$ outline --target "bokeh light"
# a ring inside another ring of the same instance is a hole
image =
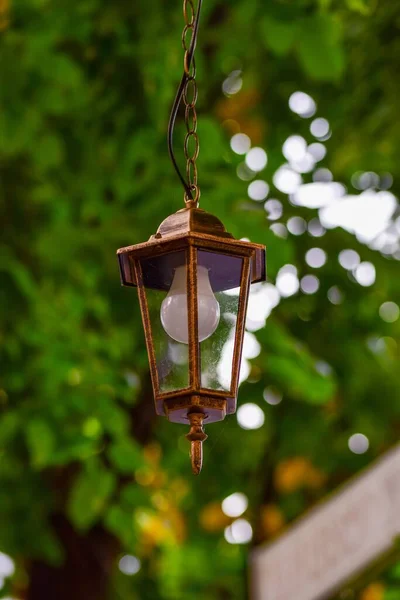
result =
[[[256,175],[255,171],[251,170],[245,162],[241,162],[237,167],[236,173],[239,178],[244,181],[250,181]]]
[[[301,290],[306,294],[314,294],[319,288],[319,280],[316,276],[312,275],[306,275],[301,279],[300,284]]]
[[[341,304],[343,300],[343,295],[340,289],[336,286],[332,286],[328,291],[327,294],[329,300],[332,304],[337,305]]]
[[[270,283],[269,283],[251,285],[248,303],[248,308],[246,322],[246,327],[249,332],[256,331],[265,326],[266,320],[275,306],[279,305],[280,295],[276,287]]]
[[[394,302],[388,301],[382,304],[379,309],[379,315],[385,322],[392,323],[399,319],[400,311],[399,306]]]
[[[339,253],[338,258],[339,263],[344,269],[351,270],[355,269],[360,262],[360,257],[358,253],[354,250],[350,249],[344,249]]]
[[[282,152],[285,158],[289,161],[300,161],[305,156],[307,149],[307,145],[306,141],[302,136],[296,135],[292,135],[286,139],[284,143],[282,148]]]
[[[285,225],[281,223],[273,223],[270,227],[270,229],[276,236],[284,239],[287,238],[287,229]]]
[[[376,173],[372,172],[365,172],[361,173],[358,173],[353,176],[352,180],[353,186],[360,190],[365,190],[378,187],[380,181],[379,177]]]
[[[297,236],[301,235],[305,232],[307,228],[307,224],[306,222],[302,217],[294,216],[289,219],[286,225],[288,230],[292,235],[296,235]]]
[[[252,359],[257,357],[261,351],[261,346],[254,334],[250,332],[246,331],[244,335],[243,348],[243,354],[244,358],[248,359]]]
[[[251,146],[251,142],[250,137],[243,133],[237,133],[231,138],[230,143],[231,149],[237,154],[241,155],[245,154],[249,151]]]
[[[320,360],[316,362],[315,367],[316,371],[320,374],[325,377],[329,376],[332,372],[333,370],[331,366],[326,362],[322,360]]]
[[[368,450],[369,446],[369,440],[365,435],[360,433],[356,433],[351,436],[348,441],[348,446],[351,451],[356,454],[364,454]]]
[[[319,248],[312,248],[308,250],[305,256],[306,263],[313,268],[320,268],[326,263],[327,257],[326,253],[323,249]]]
[[[266,202],[265,201],[264,207],[265,209],[268,213],[267,218],[270,220],[275,220],[279,219],[282,215],[283,211],[283,206],[281,202],[275,199],[271,199]]]
[[[377,336],[370,336],[367,341],[367,344],[370,350],[375,354],[386,354],[389,352],[397,352],[397,342],[392,337],[388,336],[379,337]]]
[[[311,236],[316,237],[322,237],[326,232],[325,228],[322,226],[318,218],[316,217],[312,219],[311,219],[308,224],[308,232]]]
[[[265,181],[261,180],[254,180],[249,184],[248,189],[248,195],[251,199],[256,201],[260,201],[264,200],[267,196],[269,192],[269,186]]]
[[[140,560],[136,557],[132,555],[125,555],[120,559],[118,564],[120,571],[126,575],[130,576],[134,575],[139,572],[140,568],[141,568],[141,564]]]
[[[310,125],[310,131],[312,135],[318,139],[325,139],[329,134],[330,129],[329,122],[324,118],[319,117],[313,120]]]
[[[7,554],[0,552],[0,577],[4,579],[5,578],[13,576],[13,575],[15,571],[15,567],[14,562]]]
[[[283,397],[281,392],[274,388],[269,387],[265,389],[263,393],[263,397],[266,402],[272,406],[279,405],[282,400]]]
[[[329,169],[325,168],[319,168],[314,172],[313,177],[313,181],[315,182],[319,182],[328,183],[333,181],[333,175],[331,171]]]
[[[311,96],[301,91],[297,91],[290,95],[289,102],[289,106],[292,111],[300,116],[304,118],[308,118],[314,115],[317,109],[316,103]]]
[[[314,169],[315,165],[315,161],[312,155],[308,151],[301,159],[294,161],[289,162],[291,166],[297,173],[309,173]]]
[[[235,544],[245,544],[249,543],[252,539],[253,535],[253,531],[251,525],[247,520],[243,519],[238,519],[225,529],[225,538],[228,543]]]
[[[139,376],[135,373],[131,371],[127,371],[125,374],[125,379],[129,387],[136,389],[140,386],[140,380]]]
[[[314,142],[308,146],[308,151],[313,157],[316,162],[318,162],[322,160],[326,155],[327,151],[325,145],[320,142]]]
[[[246,495],[239,492],[237,492],[230,495],[223,500],[222,505],[222,509],[225,514],[230,517],[235,518],[240,516],[247,510],[248,504],[248,499]]]
[[[233,70],[224,81],[222,85],[222,89],[225,95],[229,96],[233,95],[237,93],[241,90],[243,83],[242,76],[241,78],[242,72],[239,70]]]
[[[277,277],[276,286],[281,296],[285,297],[289,297],[297,293],[299,289],[300,285],[297,275],[289,272],[280,272]]]
[[[360,263],[356,268],[354,272],[354,276],[357,282],[362,286],[367,287],[373,285],[375,281],[376,277],[376,271],[374,265],[371,263],[366,261]]]
[[[287,165],[283,165],[277,169],[273,176],[273,182],[276,188],[280,191],[286,194],[292,194],[298,189],[302,182],[301,175]]]
[[[286,264],[280,269],[278,274],[290,273],[291,274],[297,275],[297,273],[298,271],[296,266],[292,264]]]
[[[345,193],[345,188],[339,184],[332,182],[315,182],[301,185],[295,192],[293,199],[293,203],[297,205],[309,208],[320,208],[332,205]]]
[[[262,170],[266,167],[268,158],[267,159],[267,154],[264,149],[258,147],[254,147],[248,151],[246,155],[245,161],[247,166],[254,172],[258,172]]]
[[[252,403],[247,403],[242,405],[238,408],[237,415],[237,420],[240,426],[244,429],[248,430],[252,430],[260,428],[264,423],[265,417],[264,413],[260,407],[256,404]]]
[[[319,212],[319,217],[323,226],[330,229],[338,226],[356,235],[357,239],[361,242],[366,243],[372,242],[375,238],[387,228],[394,213],[397,207],[397,199],[389,192],[377,192],[370,190],[356,196],[347,196],[336,201],[327,203]],[[328,184],[317,184],[320,185],[335,186],[335,182]]]

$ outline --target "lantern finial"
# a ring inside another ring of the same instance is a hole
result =
[[[191,449],[190,454],[191,458],[192,470],[194,474],[198,475],[201,471],[203,459],[203,452],[202,443],[208,438],[203,429],[203,421],[206,416],[202,413],[193,412],[188,414],[189,421],[191,426],[190,431],[186,436],[191,443]]]

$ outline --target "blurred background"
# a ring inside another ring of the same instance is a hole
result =
[[[267,283],[254,285],[250,299],[237,414],[208,428],[203,473],[197,478],[191,475],[185,428],[155,416],[144,339],[135,289],[121,288],[115,249],[147,240],[167,215],[183,207],[183,194],[166,152],[166,130],[169,112],[183,67],[181,1],[0,0],[0,545],[0,594],[9,600],[180,600],[241,600],[250,599],[248,557],[252,547],[273,540],[300,515],[395,444],[400,429],[399,306],[400,302],[399,121],[400,6],[389,0],[204,0],[197,55],[200,155],[198,160],[201,207],[216,214],[234,236],[267,245]],[[350,595],[359,600],[395,600],[400,598],[400,563],[392,562]],[[180,118],[174,139],[178,159],[183,162],[184,127]]]

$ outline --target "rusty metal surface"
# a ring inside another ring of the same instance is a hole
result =
[[[192,470],[194,474],[198,475],[202,469],[203,457],[203,451],[202,444],[208,437],[205,433],[203,427],[203,421],[205,417],[204,413],[190,412],[188,416],[190,424],[190,430],[186,437],[191,443],[191,450],[190,450]]]
[[[143,325],[148,356],[154,396],[156,399],[159,392],[159,385],[158,374],[151,330],[151,324],[145,289],[143,285],[143,280],[141,266],[139,261],[134,261],[134,269],[137,282],[138,294]]]
[[[161,223],[157,231],[156,235],[151,238],[159,236],[165,237],[173,235],[185,234],[190,232],[197,233],[207,233],[213,235],[222,235],[225,237],[234,238],[231,234],[227,232],[223,224],[218,218],[204,210],[197,208],[184,208],[169,216]]]
[[[203,412],[208,424],[223,420],[226,415],[227,399],[218,397],[209,394],[205,394],[203,389],[202,393],[192,393],[182,397],[178,396],[164,400],[164,409],[167,416],[170,421],[184,424],[188,422],[188,414],[192,408],[196,408],[197,412]]]
[[[189,353],[189,380],[191,387],[195,390],[200,390],[200,348],[198,332],[198,307],[197,284],[197,249],[193,246],[189,246],[189,252],[187,270],[187,290],[188,312]]]

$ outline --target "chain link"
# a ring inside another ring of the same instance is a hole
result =
[[[191,64],[189,64],[189,57],[190,39],[188,43],[187,38],[192,36],[195,26],[195,12],[193,0],[183,0],[183,13],[185,23],[182,34],[182,44],[184,51],[184,67],[185,79],[182,98],[185,108],[185,116],[186,134],[184,142],[184,152],[186,160],[186,174],[189,187],[192,193],[191,199],[185,191],[184,200],[187,205],[198,205],[200,194],[196,162],[199,154],[199,140],[197,132],[197,120],[196,105],[198,94],[196,78],[196,66],[194,56],[192,58]]]

